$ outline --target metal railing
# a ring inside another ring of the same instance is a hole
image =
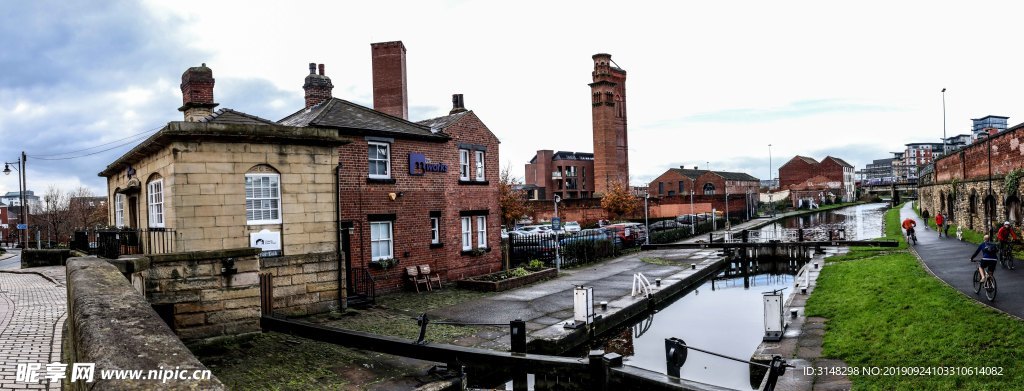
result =
[[[365,299],[371,303],[375,303],[376,291],[376,284],[373,277],[367,268],[353,268],[353,292],[357,295],[363,296]]]
[[[115,259],[122,255],[143,254],[162,254],[176,252],[176,230],[168,228],[151,228],[146,230],[134,229],[80,229],[75,231],[72,242],[72,248],[91,254],[110,259]]]

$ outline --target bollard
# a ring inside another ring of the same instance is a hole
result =
[[[807,289],[806,287],[802,287],[801,289],[801,293],[802,295],[806,295],[807,293]]]
[[[818,269],[819,266],[817,262],[813,263],[813,265],[814,269]]]
[[[526,322],[520,319],[517,319],[510,322],[510,329],[511,347],[512,353],[519,354],[523,354],[527,353],[526,328]]]
[[[796,309],[792,309],[790,310],[791,316],[793,319],[797,318],[798,314],[798,310]]]
[[[591,383],[590,390],[608,390],[608,372],[604,356],[605,355],[603,350],[590,350],[588,357],[588,368],[590,373]]]
[[[655,283],[656,287],[660,287],[661,283],[661,279],[659,278],[655,280]]]
[[[696,264],[694,263],[695,264],[691,264],[691,269],[694,270],[696,269]]]
[[[608,303],[607,301],[601,301],[600,303],[602,311],[607,311]]]
[[[680,372],[681,366],[685,363],[687,356],[686,342],[678,338],[665,338],[665,349],[667,370],[666,374],[675,377],[680,377]]]

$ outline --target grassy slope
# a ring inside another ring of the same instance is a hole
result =
[[[818,288],[808,301],[808,315],[828,318],[823,355],[842,359],[852,367],[908,367],[912,366],[1003,367],[1002,376],[851,376],[855,389],[915,390],[926,389],[1018,389],[1024,382],[1024,364],[1019,359],[1024,350],[1024,323],[977,303],[938,281],[923,269],[912,254],[904,250],[882,251],[857,248],[842,258],[830,259],[830,266],[824,269],[818,280]],[[886,213],[886,230],[888,238],[900,238],[898,209]]]

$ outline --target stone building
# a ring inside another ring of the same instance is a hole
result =
[[[1024,124],[1020,124],[988,137],[985,132],[974,143],[937,160],[927,169],[923,171],[918,186],[918,195],[921,208],[933,214],[937,211],[943,212],[955,224],[961,224],[968,228],[984,231],[986,226],[996,226],[1003,221],[1008,221],[1019,227],[1022,219],[1020,178],[1024,169]]]
[[[527,193],[528,200],[552,200],[556,194],[563,199],[590,198],[594,190],[594,157],[593,153],[543,150],[539,150],[525,167],[524,189]]]

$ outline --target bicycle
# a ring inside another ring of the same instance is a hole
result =
[[[1015,270],[1014,260],[1011,242],[1007,242],[1003,243],[1000,243],[998,254],[998,258],[1000,263],[1003,267],[1011,270]]]
[[[987,276],[983,284],[981,281],[982,277],[980,269],[975,269],[973,276],[973,287],[976,294],[979,294],[982,288],[984,288],[986,297],[990,302],[994,301],[997,291],[997,284],[993,274],[991,273],[985,273]],[[975,260],[971,260],[971,262],[978,262]]]
[[[916,245],[917,243],[916,233],[914,229],[912,228],[907,230],[907,242]]]

